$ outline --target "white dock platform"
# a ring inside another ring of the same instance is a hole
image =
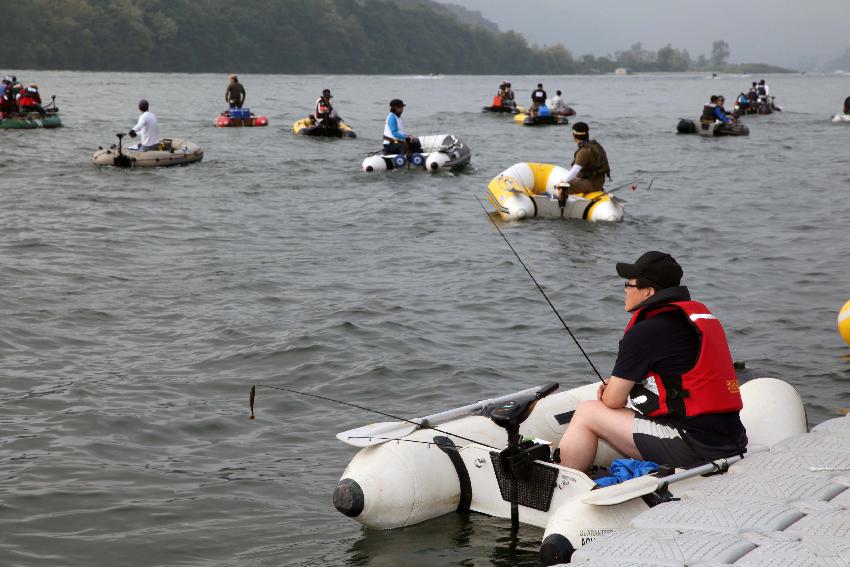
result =
[[[850,415],[821,423],[808,433],[780,442],[769,451],[750,455],[723,475],[711,477],[681,495],[681,500],[661,504],[635,517],[630,528],[603,536],[578,549],[573,556],[572,563],[587,567],[716,567],[730,565],[745,567],[850,567]]]

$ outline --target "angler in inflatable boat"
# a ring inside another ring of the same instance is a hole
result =
[[[506,113],[515,114],[520,112],[516,104],[514,92],[511,88],[511,84],[504,80],[501,84],[497,93],[493,98],[492,105],[482,107],[482,112]]]
[[[556,90],[556,96],[546,102],[552,114],[560,116],[571,116],[575,115],[575,110],[565,104],[561,90]]]
[[[55,101],[55,95],[51,97],[51,103],[42,107],[42,100],[39,93],[37,84],[33,83],[24,89],[22,84],[17,82],[15,76],[6,76],[0,84],[0,129],[17,129],[52,128],[61,127],[62,123]]]
[[[420,169],[435,172],[443,170],[456,171],[464,168],[471,161],[471,150],[463,141],[451,134],[419,136],[420,151],[407,154],[402,153],[392,154],[386,154],[384,150],[373,153],[366,157],[362,163],[362,169],[367,172],[392,170],[393,169]]]
[[[565,467],[553,460],[550,447],[558,442],[576,417],[579,408],[589,401],[599,405],[597,383],[557,392],[558,384],[551,384],[405,421],[375,423],[339,433],[337,439],[360,449],[345,469],[332,494],[336,510],[372,529],[389,529],[417,524],[446,514],[475,512],[511,520],[512,528],[520,523],[546,528],[539,556],[544,566],[570,561],[573,551],[602,534],[628,528],[631,519],[654,506],[677,498],[706,481],[701,474],[724,472],[742,458],[736,453],[678,473],[670,466],[663,466],[656,472],[611,486],[596,481],[582,470]],[[772,378],[754,378],[740,386],[741,420],[749,445],[767,448],[807,431],[806,416],[799,396],[789,384]],[[712,340],[716,337],[710,313],[674,306],[696,328]],[[617,447],[599,440],[594,465],[616,468],[612,461],[624,456]],[[688,458],[695,450],[674,439],[646,443]],[[709,406],[735,405],[731,389],[736,382],[734,374],[722,380],[728,394]],[[655,464],[644,463],[635,469],[655,469]],[[712,364],[706,361],[695,368],[700,371]],[[559,450],[558,459],[572,458]],[[649,436],[655,439],[656,430],[649,430]],[[732,445],[731,436],[720,435]],[[699,408],[706,408],[704,396]],[[631,437],[644,435],[642,429]]]
[[[832,118],[832,122],[838,123],[841,122],[850,122],[850,95],[844,101],[842,113],[834,115]]]
[[[236,108],[240,109],[243,107],[246,97],[246,92],[243,84],[238,81],[238,77],[234,74],[230,74],[228,77],[229,81],[224,96],[227,103],[230,108]]]
[[[538,83],[536,89],[531,94],[532,103],[528,111],[528,116],[533,117],[539,113],[540,108],[546,106],[547,94],[543,87],[542,83]]]
[[[420,141],[414,136],[407,134],[404,130],[403,122],[401,117],[406,105],[401,99],[392,99],[389,103],[389,112],[385,121],[385,126],[383,134],[383,154],[390,155],[400,154],[410,156],[411,154],[421,152],[422,147]]]
[[[138,108],[141,113],[136,125],[129,130],[128,134],[132,139],[141,135],[141,141],[135,145],[128,147],[125,151],[122,145],[123,133],[118,134],[119,143],[107,149],[101,147],[93,154],[93,162],[97,165],[110,165],[120,167],[158,167],[183,164],[199,161],[203,158],[203,150],[196,144],[186,139],[160,139],[158,120],[150,110],[149,100],[141,99],[138,104]]]
[[[243,84],[238,81],[238,77],[234,74],[229,75],[229,82],[225,92],[224,98],[228,105],[228,110],[223,111],[217,119],[215,123],[217,127],[259,127],[268,125],[268,118],[265,116],[258,116],[251,112],[250,108],[243,108],[246,98],[246,92]]]
[[[135,146],[127,148],[138,151],[149,151],[158,149],[160,141],[158,122],[157,116],[148,109],[150,108],[149,101],[145,99],[141,99],[138,104],[138,108],[141,113],[137,122],[129,131],[128,134],[131,138],[135,138],[141,133],[141,141]]]
[[[578,122],[573,127],[572,131],[573,139],[577,146],[568,175],[559,182],[559,199],[564,193],[571,194],[584,194],[596,192],[604,192],[604,186],[606,178],[610,180],[611,171],[606,152],[601,144],[596,140],[590,138],[589,127],[585,122]]]
[[[315,102],[313,114],[293,124],[292,130],[294,134],[327,137],[338,137],[355,138],[356,135],[352,128],[341,119],[331,102],[332,95],[330,90],[326,88]]]
[[[711,460],[741,454],[746,451],[747,435],[740,419],[742,401],[729,347],[721,324],[705,305],[691,299],[687,288],[680,285],[683,270],[673,257],[663,252],[649,251],[632,263],[617,263],[617,274],[625,278],[624,307],[632,316],[619,345],[619,351],[611,376],[598,389],[598,398],[579,405],[559,445],[561,465],[587,471],[595,459],[599,439],[603,439],[627,457],[687,468]]]
[[[582,219],[590,221],[621,221],[624,213],[622,203],[615,196],[603,191],[592,191],[582,194],[570,194],[570,187],[562,185],[562,180],[568,177],[569,170],[553,164],[523,162],[513,165],[491,180],[487,187],[487,198],[496,209],[503,220],[521,220],[527,218],[563,218]]]
[[[362,163],[363,170],[369,172],[408,168],[412,167],[434,171],[442,169],[457,170],[466,166],[471,158],[471,151],[462,141],[454,136],[445,134],[425,136],[420,139],[405,132],[401,116],[406,105],[399,99],[394,99],[389,102],[390,111],[387,117],[383,134],[383,155],[370,155]]]
[[[734,117],[729,116],[723,107],[726,98],[719,95],[711,95],[710,102],[703,107],[703,111],[698,124],[691,120],[681,119],[677,126],[677,132],[682,134],[695,133],[706,136],[744,136],[749,135],[749,128],[737,122]]]

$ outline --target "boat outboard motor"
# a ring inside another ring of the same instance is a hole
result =
[[[549,446],[543,444],[523,443],[519,432],[520,426],[529,416],[534,408],[537,401],[556,391],[559,387],[559,383],[551,383],[534,393],[525,395],[502,403],[490,411],[490,419],[497,425],[505,429],[508,435],[508,446],[499,453],[499,457],[502,468],[510,476],[510,494],[512,531],[516,532],[519,526],[518,513],[518,480],[528,480],[532,464],[537,460],[549,458]]]
[[[116,135],[118,138],[119,142],[117,150],[117,155],[113,159],[113,165],[117,167],[132,167],[132,161],[127,155],[123,153],[122,148],[122,140],[125,135],[124,133],[117,133]]]

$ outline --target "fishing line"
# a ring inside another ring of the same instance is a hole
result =
[[[421,423],[405,418],[363,406],[319,395],[287,388],[267,385],[263,384],[256,384],[251,387],[249,398],[249,403],[251,414],[250,419],[255,419],[254,411],[255,391],[257,387],[277,390],[315,398],[335,403],[352,407],[408,423],[424,429],[430,429],[437,432],[466,441],[484,446],[498,451],[499,449],[490,445],[430,426],[425,422]],[[377,437],[366,437],[351,437],[354,438],[368,438],[381,439]]]
[[[486,215],[530,277],[536,286],[556,315],[575,343],[602,383],[605,384],[604,379],[564,320],[532,273],[521,258],[497,224],[490,215],[479,198],[475,196],[476,199]]]

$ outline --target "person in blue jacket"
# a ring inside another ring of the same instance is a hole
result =
[[[399,99],[394,99],[389,102],[390,111],[386,119],[383,137],[383,148],[384,154],[410,154],[421,151],[421,144],[417,137],[407,134],[404,130],[404,126],[401,118],[405,105],[403,101]]]
[[[730,123],[735,121],[734,117],[730,116],[727,112],[724,107],[725,97],[721,95],[717,95],[717,103],[714,109],[715,118],[720,121],[726,123]]]
[[[712,123],[716,121],[727,123],[733,122],[732,120],[724,111],[722,104],[725,100],[722,96],[712,95],[710,98],[710,103],[704,106],[700,121],[707,123]]]

